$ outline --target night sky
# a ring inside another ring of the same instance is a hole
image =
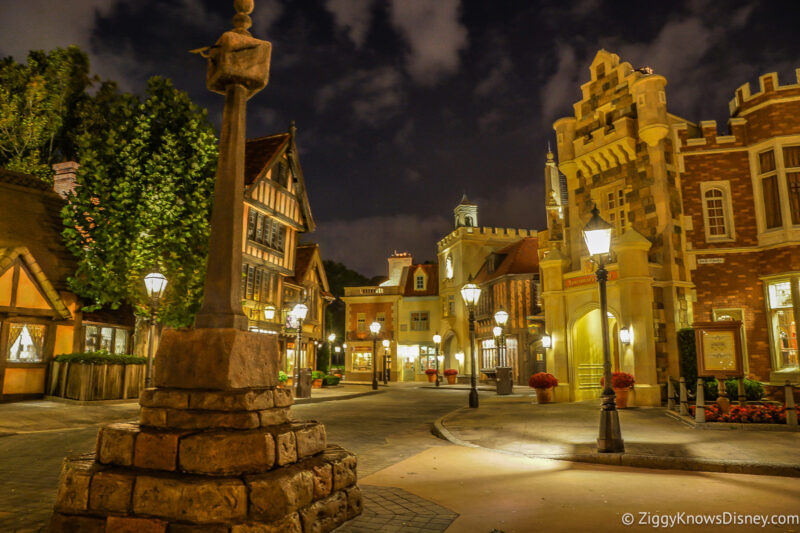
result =
[[[289,120],[297,120],[299,150],[317,230],[306,239],[320,242],[323,258],[340,261],[368,276],[386,273],[386,256],[394,250],[412,252],[417,261],[435,260],[435,243],[452,228],[452,210],[464,192],[480,206],[480,225],[544,229],[543,166],[547,143],[553,139],[552,121],[573,112],[571,105],[580,98],[580,84],[589,78],[588,66],[600,47],[618,54],[636,68],[647,65],[666,77],[669,111],[693,121],[716,119],[724,130],[728,102],[739,85],[776,70],[782,84],[796,83],[794,68],[800,67],[797,3],[777,1],[745,2],[702,1],[634,2],[588,0],[569,2],[422,0],[255,0],[253,35],[273,42],[270,84],[249,102],[248,137],[287,131]],[[208,111],[218,125],[224,99],[204,89],[205,60],[187,51],[211,44],[231,26],[231,0],[0,0],[0,53],[23,61],[28,50],[77,44],[89,53],[95,73],[118,81],[124,90],[141,93],[149,76],[166,75]]]

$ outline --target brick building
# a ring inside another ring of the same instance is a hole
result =
[[[688,124],[677,129],[680,152],[681,189],[686,216],[687,255],[697,296],[693,306],[695,320],[704,321],[733,319],[743,321],[742,331],[745,371],[762,381],[780,385],[787,379],[796,382],[800,379],[795,318],[800,316],[800,100],[800,83],[781,86],[776,73],[760,76],[758,93],[751,93],[749,83],[739,87],[729,105],[728,135],[721,134],[713,121],[701,122],[698,128]]]
[[[602,361],[598,289],[581,232],[595,204],[614,229],[610,258],[608,292],[613,368],[635,374],[635,402],[640,405],[659,404],[667,376],[679,376],[676,331],[696,321],[742,319],[747,372],[763,381],[775,383],[798,378],[794,318],[800,310],[799,270],[800,212],[800,85],[779,87],[776,74],[761,76],[761,91],[752,95],[747,84],[738,89],[730,106],[729,135],[718,135],[714,122],[694,123],[668,112],[667,80],[646,68],[637,69],[602,49],[591,64],[591,79],[581,86],[582,99],[574,105],[575,114],[555,121],[559,167],[550,153],[545,168],[548,231],[539,233],[546,327],[554,342],[546,357],[548,369],[560,379],[557,399],[576,400],[598,396]],[[619,334],[623,327],[632,338],[626,344]]]

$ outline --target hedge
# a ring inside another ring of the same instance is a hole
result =
[[[80,352],[82,353],[60,354],[54,358],[54,362],[65,363],[94,364],[146,364],[146,358],[132,355],[122,354],[113,354],[106,352]]]

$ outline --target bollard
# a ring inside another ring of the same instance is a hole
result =
[[[797,411],[794,400],[793,389],[791,384],[789,380],[787,380],[785,386],[785,395],[786,415],[786,419],[787,425],[798,425],[798,416]]]
[[[744,406],[746,401],[746,396],[744,382],[744,377],[737,378],[738,396],[738,401],[739,405]]]
[[[675,405],[674,388],[672,384],[672,380],[668,376],[667,381],[668,388],[667,386],[667,410],[675,410]]]
[[[697,383],[696,404],[695,421],[698,423],[705,423],[706,419],[705,418],[704,391],[704,383],[702,378],[698,378]]]
[[[680,393],[679,402],[679,415],[689,415],[688,406],[687,391],[684,377],[679,377],[679,395]]]

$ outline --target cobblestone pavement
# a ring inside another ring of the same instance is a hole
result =
[[[98,426],[103,423],[135,418],[138,405],[132,404],[85,407],[44,401],[0,406],[0,435],[4,432],[8,435],[0,437],[0,532],[40,531],[48,521],[53,505],[61,463],[66,455],[92,451]],[[292,409],[295,418],[317,420],[325,424],[329,442],[339,444],[358,455],[360,479],[430,447],[452,445],[431,435],[431,422],[467,402],[466,391],[438,391],[390,387],[389,392],[345,400],[297,405]],[[399,516],[401,525],[408,512],[409,503],[397,504],[403,497],[364,485],[369,523],[364,523],[358,531],[396,531],[394,518]],[[439,524],[427,507],[428,501],[414,498],[416,511],[430,513],[430,520],[425,523],[428,531],[443,531],[447,525]],[[46,422],[38,425],[15,423],[10,418],[21,417],[44,417]],[[53,427],[24,433],[24,427]],[[390,511],[393,517],[384,523],[378,522]],[[456,516],[451,511],[443,510],[441,516]]]
[[[414,495],[400,488],[363,485],[361,487],[364,498],[364,509],[362,514],[336,530],[336,533],[362,533],[373,532],[436,533],[445,531],[458,516],[456,513],[427,500]]]

